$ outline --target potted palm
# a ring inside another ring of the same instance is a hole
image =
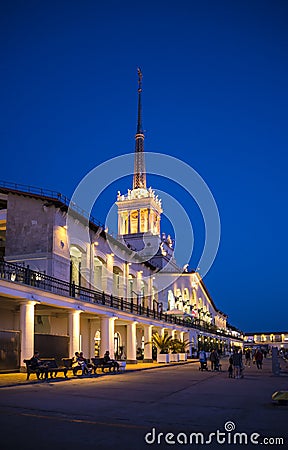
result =
[[[179,356],[179,360],[182,361],[186,361],[187,359],[187,350],[188,350],[190,345],[192,342],[185,340],[183,341],[176,339],[174,344],[177,349]]]
[[[170,351],[171,349],[170,358],[170,362],[179,362],[179,343],[178,339],[172,339],[170,343]]]
[[[157,352],[157,362],[160,363],[169,363],[170,359],[169,358],[169,350],[171,345],[172,337],[165,334],[162,336],[157,333],[157,332],[152,335],[152,340],[152,345],[156,347],[158,351]],[[144,344],[146,345],[147,344],[151,344],[150,342],[148,342]]]

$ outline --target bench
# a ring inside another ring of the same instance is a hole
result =
[[[59,372],[63,372],[64,377],[67,378],[67,374],[68,370],[64,365],[64,367],[58,366],[56,360],[52,358],[53,359],[41,359],[41,363],[45,366],[47,365],[47,367],[43,368],[37,368],[33,369],[31,366],[30,360],[23,360],[26,365],[27,376],[27,380],[29,380],[31,373],[35,373],[37,377],[38,380],[43,379],[46,374],[46,372],[48,376],[50,373],[50,378],[56,377],[58,373]]]
[[[109,369],[109,372],[111,372],[112,368],[114,372],[117,370],[119,370],[119,365],[117,361],[113,361],[104,362],[104,358],[94,357],[92,358],[91,358],[93,370],[94,370],[94,374],[96,374],[97,369],[102,369],[102,371],[103,373],[105,369]]]
[[[72,358],[62,358],[63,365],[68,369],[66,370],[72,370],[74,376],[77,376],[77,372],[80,371],[81,371],[82,374],[82,370],[81,366],[72,367]],[[93,370],[93,366],[89,363],[89,360],[87,360],[87,363],[88,367],[91,367],[91,365]]]

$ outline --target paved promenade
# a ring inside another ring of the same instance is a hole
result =
[[[29,380],[27,381],[26,373],[20,373],[6,373],[0,374],[0,388],[5,387],[9,387],[21,385],[32,384],[38,384],[44,382],[37,379],[35,374],[31,374]],[[153,369],[167,368],[167,364],[153,363],[143,363],[139,362],[136,364],[127,364],[125,372],[138,371]],[[92,374],[92,376],[84,376],[83,379],[91,378],[97,378],[101,376],[106,376],[110,375],[106,370],[103,374],[99,369],[96,375]],[[68,381],[61,375],[63,374],[58,374],[56,378],[50,379],[49,378],[49,382],[64,382]],[[170,367],[177,365],[180,366],[184,364],[198,363],[198,360],[191,360],[186,362],[172,363],[169,364]],[[68,373],[68,380],[74,379],[74,380],[82,378],[81,376],[74,377],[71,370]],[[120,375],[116,373],[115,375]],[[111,374],[114,376],[114,373]]]
[[[137,450],[152,448],[176,448],[195,447],[245,449],[252,449],[259,445],[271,448],[287,448],[288,440],[287,424],[288,414],[288,407],[272,403],[271,395],[277,390],[288,389],[288,375],[273,376],[271,370],[271,359],[266,359],[262,370],[257,370],[254,364],[246,368],[244,379],[228,379],[227,361],[223,361],[223,372],[202,372],[198,370],[199,364],[195,363],[160,366],[153,364],[148,368],[140,366],[129,366],[126,373],[115,374],[83,378],[71,377],[67,380],[52,380],[48,382],[25,383],[23,375],[0,375],[1,384],[0,395],[0,429],[5,431],[1,437],[1,449],[8,450],[19,448],[52,450],[77,450],[81,448]],[[11,387],[5,387],[4,383],[13,383]],[[29,440],[29,447],[23,444]],[[16,381],[16,377],[22,377],[20,381]]]

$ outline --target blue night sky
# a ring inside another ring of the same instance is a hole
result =
[[[1,57],[1,116],[0,121],[1,179],[56,190],[71,197],[79,182],[91,169],[108,159],[134,151],[137,102],[137,65],[143,70],[143,123],[145,131],[145,151],[163,153],[183,160],[197,171],[209,186],[218,206],[221,223],[221,240],[218,254],[211,269],[204,280],[218,308],[229,315],[229,322],[245,331],[287,331],[287,200],[288,4],[286,0],[196,1],[81,1],[14,1],[2,0],[0,8]],[[167,192],[181,202],[193,224],[195,246],[190,265],[191,269],[196,266],[204,244],[204,226],[200,210],[188,194],[172,182],[148,175],[148,184]],[[125,177],[109,187],[94,207],[94,215],[103,223],[119,189],[123,192],[131,187],[132,177]],[[164,219],[162,230],[170,232],[171,223]],[[185,240],[185,228],[179,237]]]

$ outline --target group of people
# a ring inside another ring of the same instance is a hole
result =
[[[218,371],[221,369],[220,358],[220,357],[218,353],[214,348],[211,352],[209,357],[211,365],[211,371]],[[204,370],[208,370],[208,366],[207,364],[208,360],[206,352],[204,350],[200,350],[199,353],[200,370],[202,371]]]
[[[75,353],[72,359],[72,368],[75,375],[77,370],[81,370],[83,376],[86,375],[90,375],[94,367],[89,362],[84,356],[82,351],[80,352],[75,352]],[[32,357],[29,362],[31,369],[38,373],[38,378],[43,377],[46,381],[48,378],[48,371],[49,365],[41,361],[39,352],[35,351]],[[108,365],[111,365],[110,372],[113,368],[114,371],[119,370],[120,367],[118,362],[110,358],[109,351],[106,351],[103,358],[103,362]]]
[[[78,369],[81,369],[83,377],[85,374],[90,375],[92,371],[93,367],[83,355],[83,352],[75,352],[75,354],[73,358],[72,359],[72,368],[75,374]],[[113,368],[113,371],[119,370],[119,364],[116,360],[111,359],[109,351],[106,351],[103,358],[103,362],[108,365],[111,366],[109,370],[111,371]]]
[[[244,378],[244,371],[243,356],[242,349],[235,347],[233,350],[233,352],[229,358],[229,363],[228,370],[229,378]],[[207,353],[203,350],[199,350],[199,360],[200,364],[199,371],[208,370],[208,359],[210,360],[211,366],[211,371],[217,371],[221,370],[220,358],[217,350],[213,349],[211,352],[209,357],[207,357]],[[245,365],[250,367],[251,363],[251,359],[255,363],[258,369],[262,369],[263,359],[264,355],[260,348],[257,348],[253,354],[248,347],[244,352],[245,360]]]
[[[229,365],[228,370],[229,378],[234,378],[238,379],[244,377],[244,369],[242,355],[242,350],[235,347],[232,354],[229,358]]]
[[[257,349],[253,352],[249,349],[251,348],[247,348],[244,352],[245,358],[245,366],[246,364],[249,368],[251,365],[251,361],[252,359],[255,363],[258,369],[262,369],[263,359],[263,357],[266,357],[266,353],[262,352],[263,351],[259,348],[255,348]]]
[[[234,348],[233,352],[229,359],[229,363],[228,372],[230,378],[243,378],[244,374],[244,369],[242,349]],[[255,363],[258,369],[262,369],[263,361],[263,353],[259,347],[253,352],[248,348],[244,350],[245,362],[245,366],[250,367],[251,365],[251,359]]]
[[[83,356],[83,352],[75,352],[75,353],[72,359],[72,367],[74,374],[79,369],[81,369],[83,377],[86,374],[90,375],[92,371],[92,366],[88,363],[87,359]]]

